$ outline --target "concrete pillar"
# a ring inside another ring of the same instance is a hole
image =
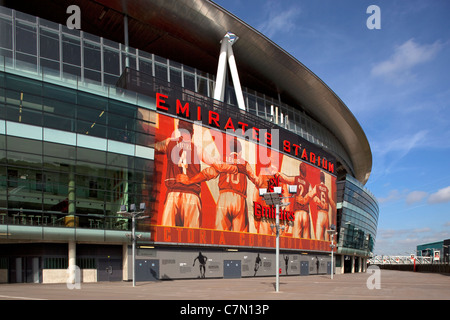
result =
[[[344,272],[344,263],[345,263],[344,259],[344,255],[339,255],[341,256],[337,256],[336,259],[340,259],[340,267],[336,268],[336,274],[343,274]]]
[[[125,67],[129,68],[129,58],[128,54],[129,50],[129,42],[128,23],[128,17],[126,13],[124,16],[124,41],[126,54],[125,63]]]
[[[68,246],[68,261],[69,279],[71,284],[75,284],[76,278],[76,242],[74,241],[69,241]]]
[[[75,209],[75,175],[73,171],[74,170],[73,167],[70,167],[69,177],[68,192],[68,215],[74,215],[76,210]]]
[[[130,280],[131,276],[129,266],[129,247],[126,243],[122,245],[123,253],[122,251],[123,262],[122,260],[123,274],[123,281],[127,281]]]

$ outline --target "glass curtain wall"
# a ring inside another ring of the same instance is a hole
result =
[[[338,228],[340,228],[338,243],[339,250],[343,253],[350,254],[354,252],[363,254],[367,256],[373,251],[379,213],[379,208],[375,197],[355,179],[348,175],[345,181],[337,182],[338,207]]]
[[[57,226],[124,230],[128,229],[128,220],[118,216],[120,205],[124,204],[145,202],[150,205],[150,200],[147,195],[152,186],[143,184],[144,176],[153,173],[153,162],[150,158],[136,157],[134,151],[139,145],[148,146],[152,139],[152,133],[147,129],[153,126],[152,111],[112,99],[6,73],[0,73],[0,119],[0,178],[0,223],[7,224]],[[126,148],[130,146],[134,149],[131,154],[110,152],[113,148]]]
[[[16,60],[27,63],[29,69],[39,73],[54,73],[66,77],[77,79],[86,84],[97,83],[104,85],[115,85],[124,69],[127,56],[129,60],[129,67],[148,74],[161,80],[181,86],[186,90],[212,98],[215,81],[215,76],[202,71],[159,56],[131,48],[126,52],[124,45],[77,30],[71,30],[61,25],[6,8],[0,6],[0,58]],[[306,139],[339,155],[344,162],[352,169],[352,163],[345,150],[334,135],[304,112],[302,106],[292,107],[285,104],[278,99],[246,88],[242,88],[248,112],[259,116],[268,121],[274,122],[281,126],[294,132]],[[233,87],[229,86],[226,104],[237,105]]]

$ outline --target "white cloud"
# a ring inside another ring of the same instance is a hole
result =
[[[412,230],[412,234],[416,234],[427,233],[434,231],[430,228],[428,227],[424,227],[422,228],[417,228]]]
[[[406,203],[409,205],[416,203],[421,201],[428,196],[428,193],[423,191],[411,191],[406,197]]]
[[[439,203],[443,203],[450,202],[450,186],[447,187],[439,190],[435,193],[431,194],[429,198],[428,199],[428,203],[432,204]]]
[[[423,228],[399,229],[380,229],[377,233],[375,247],[375,254],[380,255],[406,255],[410,253],[415,253],[417,245],[439,241],[448,238],[449,234],[445,229],[441,230],[428,227],[421,227]]]
[[[381,76],[389,78],[398,82],[403,82],[406,78],[411,77],[411,70],[416,66],[432,59],[437,53],[441,49],[442,45],[438,40],[432,44],[426,44],[422,45],[414,41],[414,39],[410,39],[401,45],[396,47],[393,54],[390,58],[375,65],[371,71],[372,75],[377,76]]]
[[[377,197],[378,203],[381,204],[385,204],[398,201],[403,201],[409,206],[420,202],[426,198],[428,204],[434,204],[450,202],[450,186],[447,187],[441,189],[434,193],[430,194],[430,192],[422,191],[412,191],[404,190],[400,191],[397,189],[390,190],[388,194],[384,197]],[[404,209],[407,211],[411,209]]]
[[[415,247],[421,242],[417,236],[418,235],[414,235],[412,230],[398,229],[387,229],[383,230],[379,230],[377,234],[375,245],[375,255],[407,255],[415,252]]]
[[[395,138],[391,135],[385,139],[372,143],[372,148],[376,163],[378,164],[376,170],[372,170],[379,176],[389,176],[392,174],[392,170],[398,170],[403,167],[397,164],[414,149],[427,146],[428,130],[422,130],[412,134],[408,134]]]
[[[401,199],[402,195],[401,194],[397,189],[389,191],[389,194],[385,197],[377,197],[378,202],[381,204],[382,204],[394,201]]]
[[[400,158],[403,157],[411,151],[415,147],[423,145],[428,132],[425,130],[421,130],[416,133],[412,136],[408,134],[408,135],[394,139],[390,139],[378,147],[381,149],[379,151],[382,155],[392,151],[400,155]]]
[[[257,27],[263,34],[270,38],[281,31],[285,33],[293,30],[296,26],[296,20],[300,12],[299,8],[295,7],[290,8],[283,10],[275,9],[269,2],[268,13],[268,17],[265,22]]]

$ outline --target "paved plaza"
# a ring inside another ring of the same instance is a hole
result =
[[[292,276],[280,277],[280,292],[275,292],[275,277],[264,277],[233,279],[210,279],[161,281],[155,282],[137,282],[135,287],[129,282],[112,282],[82,283],[80,288],[69,289],[66,284],[0,284],[0,300],[7,300],[178,300],[430,300],[450,300],[450,275],[433,273],[417,273],[404,271],[384,270],[378,270],[379,273],[363,273],[335,275],[333,280],[328,275]]]

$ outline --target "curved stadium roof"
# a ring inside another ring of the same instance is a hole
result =
[[[137,0],[133,1],[115,0],[42,0],[32,5],[30,1],[17,0],[11,1],[5,0],[3,5],[63,24],[67,18],[66,10],[68,6],[74,4],[81,8],[81,27],[83,31],[98,35],[122,43],[124,38],[123,23],[123,12],[129,16],[129,46],[174,60],[212,74],[216,73],[220,47],[219,42],[229,30],[241,38],[233,46],[242,86],[276,96],[280,94],[283,101],[292,106],[301,105],[304,110],[334,134],[346,150],[352,162],[355,177],[364,184],[368,181],[372,166],[372,156],[370,146],[366,136],[360,125],[352,113],[336,94],[320,79],[299,61],[255,29],[210,0]]]

